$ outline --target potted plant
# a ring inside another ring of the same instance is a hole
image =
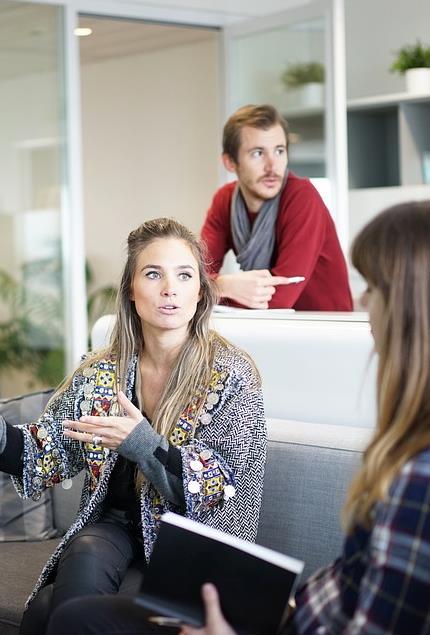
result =
[[[281,80],[285,87],[287,88],[290,106],[309,107],[322,107],[324,102],[324,92],[325,70],[323,64],[316,62],[310,62],[306,63],[298,63],[289,65],[286,70],[282,73]]]
[[[63,311],[62,295],[52,291],[61,288],[60,280],[62,275],[61,261],[49,259],[35,262],[26,266],[26,278],[43,279],[48,290],[44,293],[30,284],[25,285],[0,268],[0,385],[5,375],[18,371],[22,373],[17,379],[23,383],[18,390],[26,390],[33,388],[56,386],[64,378],[65,368]],[[90,328],[101,314],[113,311],[117,289],[111,284],[91,290],[94,280],[92,269],[87,261],[86,266],[86,278],[88,289],[87,305],[89,324]],[[5,396],[1,386],[0,397]]]
[[[0,380],[6,372],[22,371],[23,390],[34,387],[34,382],[39,386],[49,386],[57,385],[64,375],[64,357],[62,327],[62,302],[55,297],[30,291],[17,281],[5,271],[0,270]]]
[[[397,72],[406,77],[406,88],[408,92],[419,93],[430,93],[430,47],[424,45],[418,40],[416,44],[404,46],[397,51],[395,60],[389,69],[393,72]]]

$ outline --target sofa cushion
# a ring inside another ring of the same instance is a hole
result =
[[[32,541],[48,539],[58,535],[53,523],[52,497],[50,492],[45,492],[37,502],[30,499],[24,500],[19,497],[8,475],[0,473],[0,541],[4,542],[11,541]]]
[[[53,520],[52,493],[47,490],[38,501],[20,499],[8,475],[0,473],[0,541],[31,541],[48,539],[57,535]],[[8,423],[15,425],[30,422],[36,420],[44,409],[47,402],[52,394],[52,390],[33,393],[15,398],[0,401],[0,414]]]
[[[33,422],[41,415],[54,391],[49,389],[19,396],[8,399],[0,399],[0,413],[9,424],[15,425]]]
[[[0,634],[5,635],[17,635],[25,603],[34,586],[43,566],[55,549],[58,543],[57,539],[36,543],[12,542],[0,544],[1,577],[3,581],[0,585]]]
[[[365,428],[272,419],[268,421],[268,457],[265,476],[262,507],[257,542],[263,545],[305,561],[305,566],[302,576],[302,581],[320,567],[328,564],[341,553],[343,534],[340,523],[340,514],[349,484],[361,461],[362,452],[371,438],[372,430]]]

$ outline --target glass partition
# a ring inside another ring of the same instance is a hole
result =
[[[330,171],[327,165],[326,120],[327,104],[326,93],[326,61],[328,54],[326,47],[327,37],[325,12],[317,7],[312,11],[292,11],[283,13],[280,20],[250,21],[243,26],[232,27],[229,41],[227,62],[229,74],[228,91],[228,108],[230,112],[247,103],[272,103],[289,121],[290,130],[289,166],[296,174],[312,178],[326,201],[330,206],[330,188],[327,178]]]
[[[57,6],[3,0],[0,6],[0,92],[2,108],[0,125],[0,398],[39,387],[56,385],[63,376],[65,342],[63,309],[64,303],[61,227],[64,177],[64,131],[63,10]]]

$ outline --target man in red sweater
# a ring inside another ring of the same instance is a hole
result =
[[[346,265],[331,216],[317,191],[308,179],[298,177],[287,169],[288,123],[272,106],[244,106],[231,116],[224,127],[223,142],[223,162],[227,170],[236,174],[237,181],[223,186],[215,194],[202,230],[202,238],[208,247],[209,265],[221,297],[228,303],[253,308],[293,308],[297,310],[332,311],[352,311],[352,301]],[[225,254],[232,248],[242,270],[232,274],[219,274]]]

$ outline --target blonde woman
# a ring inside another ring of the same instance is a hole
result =
[[[424,635],[430,633],[430,201],[400,205],[387,210],[370,222],[355,239],[352,249],[352,262],[368,283],[362,299],[368,311],[378,359],[378,417],[374,437],[365,453],[361,468],[350,487],[343,515],[346,537],[341,557],[330,566],[317,572],[309,579],[296,596],[297,607],[284,632],[305,635]],[[206,606],[207,624],[204,629],[183,628],[181,635],[236,635],[222,617],[216,589],[210,585],[203,587],[203,598]]]
[[[44,488],[66,481],[85,469],[86,480],[78,516],[42,572],[30,599],[21,627],[21,635],[44,633],[49,614],[66,600],[80,596],[117,594],[132,562],[143,562],[149,558],[161,513],[170,509],[252,541],[256,536],[263,481],[266,446],[265,424],[259,375],[249,358],[208,328],[215,297],[211,282],[207,276],[201,246],[190,231],[173,220],[162,218],[144,223],[128,236],[128,255],[118,295],[117,320],[109,348],[85,359],[69,381],[57,391],[40,419],[19,429],[0,425],[0,469],[11,472],[20,495],[36,498]]]

